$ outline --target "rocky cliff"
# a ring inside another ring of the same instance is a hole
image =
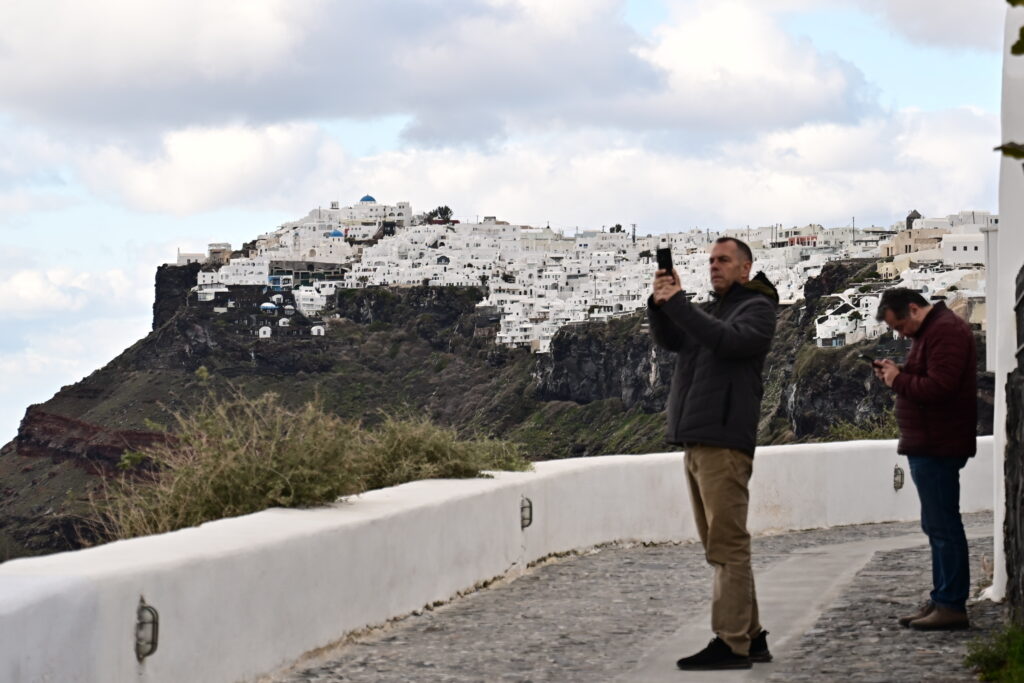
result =
[[[185,266],[162,265],[157,268],[155,280],[155,293],[153,309],[153,330],[158,329],[168,322],[174,314],[178,310],[185,304],[189,290],[197,284],[197,275],[200,269],[200,264],[195,263]]]
[[[663,412],[674,358],[651,344],[643,312],[610,321],[568,326],[555,335],[550,355],[496,346],[497,315],[476,308],[484,293],[477,288],[374,288],[340,291],[334,306],[324,314],[325,336],[311,336],[312,321],[295,312],[286,328],[259,307],[272,294],[259,287],[234,289],[222,302],[202,303],[187,295],[197,268],[165,266],[158,271],[153,331],[102,368],[27,412],[16,439],[0,449],[0,479],[5,485],[0,506],[0,558],[74,547],[76,517],[89,514],[87,496],[126,449],[139,448],[161,436],[154,424],[173,425],[172,414],[232,388],[255,394],[273,390],[289,405],[315,399],[335,413],[373,423],[385,412],[424,414],[469,434],[488,434],[521,442],[534,459],[665,450]],[[827,438],[835,422],[865,422],[891,405],[891,397],[856,356],[857,348],[816,349],[811,339],[814,318],[829,302],[826,294],[871,271],[873,262],[828,264],[819,279],[808,283],[808,300],[780,311],[777,335],[768,359],[760,442],[779,443]],[[870,345],[879,354],[901,356],[902,347],[891,341]],[[274,325],[273,337],[261,340],[254,333],[263,325]],[[282,293],[281,307],[291,305],[290,294]]]

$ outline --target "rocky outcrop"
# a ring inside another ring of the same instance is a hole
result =
[[[75,549],[95,540],[93,497],[98,493],[99,473],[110,474],[117,471],[116,465],[125,451],[141,449],[165,439],[162,433],[108,428],[45,411],[33,405],[27,412],[15,440],[0,449],[0,562],[16,557]]]
[[[156,330],[171,319],[175,312],[184,306],[190,289],[196,285],[200,264],[195,263],[184,266],[166,264],[158,267],[155,280],[155,295],[153,309],[153,329]]]
[[[820,274],[807,280],[804,287],[805,317],[802,322],[812,319],[811,314],[815,310],[818,300],[848,287],[849,283],[874,271],[878,259],[850,259],[843,261],[835,261],[825,264]]]
[[[13,443],[21,457],[49,458],[55,461],[69,460],[90,470],[112,471],[125,451],[143,449],[166,439],[164,434],[152,431],[112,429],[44,411],[38,405],[28,407]]]
[[[619,399],[627,410],[637,406],[647,413],[655,413],[664,410],[676,356],[655,346],[646,328],[646,319],[642,312],[635,315],[600,323],[590,323],[563,327],[553,338],[549,354],[537,356],[535,372],[537,398],[543,401],[564,400],[584,404],[607,399]]]
[[[398,325],[412,332],[438,350],[453,351],[469,338],[475,337],[479,339],[494,336],[480,333],[481,327],[496,327],[497,319],[489,323],[486,315],[477,312],[476,306],[485,296],[484,291],[478,288],[416,286],[398,289],[382,287],[338,290],[335,305],[335,313],[342,318],[361,325]]]

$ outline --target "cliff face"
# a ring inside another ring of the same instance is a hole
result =
[[[618,399],[626,409],[638,407],[648,414],[664,410],[675,360],[674,355],[654,346],[642,314],[626,318],[619,318],[605,323],[569,326],[560,331],[553,340],[549,354],[536,356],[537,398],[543,401],[571,401],[582,404],[609,399]]]
[[[31,406],[27,411],[13,443],[19,455],[25,457],[46,457],[56,461],[69,459],[92,472],[108,472],[113,471],[125,450],[139,450],[164,440],[164,436],[157,432],[138,430],[121,430],[108,428],[43,411],[39,406]]]
[[[200,264],[196,263],[185,266],[162,265],[158,267],[155,280],[155,294],[153,310],[153,330],[157,329],[170,320],[173,315],[185,302],[189,289],[196,285]]]
[[[643,312],[614,320],[564,327],[553,340],[550,355],[495,346],[498,316],[475,308],[484,295],[478,288],[374,288],[340,291],[334,306],[324,313],[325,336],[310,336],[312,321],[295,312],[286,328],[259,307],[271,294],[258,287],[235,289],[217,307],[185,296],[195,281],[197,267],[162,267],[158,272],[153,332],[99,370],[27,412],[16,439],[0,450],[0,479],[5,491],[0,503],[0,558],[75,547],[76,519],[89,515],[87,494],[99,484],[97,473],[110,471],[124,450],[142,448],[161,437],[152,424],[173,425],[173,412],[186,411],[206,397],[237,389],[254,395],[273,390],[292,406],[315,398],[335,414],[374,423],[386,412],[424,415],[469,434],[483,433],[520,442],[533,459],[665,451],[663,412],[675,358],[652,345]],[[856,356],[858,348],[818,349],[813,346],[813,318],[829,301],[820,294],[779,312],[778,332],[767,361],[760,443],[822,439],[836,421],[862,422],[891,405],[891,396]],[[871,262],[828,264],[819,280],[809,283],[809,294],[839,288]],[[871,345],[877,355],[900,356],[899,343],[887,341]],[[254,333],[262,326],[273,326],[273,337],[261,340]],[[284,292],[282,307],[293,301]]]

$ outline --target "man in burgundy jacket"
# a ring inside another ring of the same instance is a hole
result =
[[[974,337],[968,325],[941,302],[931,305],[915,290],[895,288],[884,292],[878,309],[877,320],[884,320],[891,329],[914,340],[905,362],[901,367],[889,359],[874,362],[874,373],[896,393],[896,417],[900,432],[898,453],[908,456],[910,471],[921,502],[921,524],[931,546],[933,585],[930,598],[917,613],[899,618],[900,625],[920,630],[948,630],[968,628],[966,608],[970,582],[967,544],[959,508],[959,472],[976,451],[976,354]]]

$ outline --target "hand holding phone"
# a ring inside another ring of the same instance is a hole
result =
[[[664,273],[672,277],[674,283],[676,280],[674,273],[674,267],[672,259],[671,250],[669,247],[661,247],[656,250],[656,258],[659,271],[664,271]]]
[[[658,272],[654,282],[654,301],[659,306],[680,291],[679,284],[672,261],[670,248],[665,247],[663,248],[658,248],[656,254],[658,268]]]
[[[671,249],[668,247],[657,248],[656,255],[658,269],[666,271],[670,275],[673,270],[673,265]]]

